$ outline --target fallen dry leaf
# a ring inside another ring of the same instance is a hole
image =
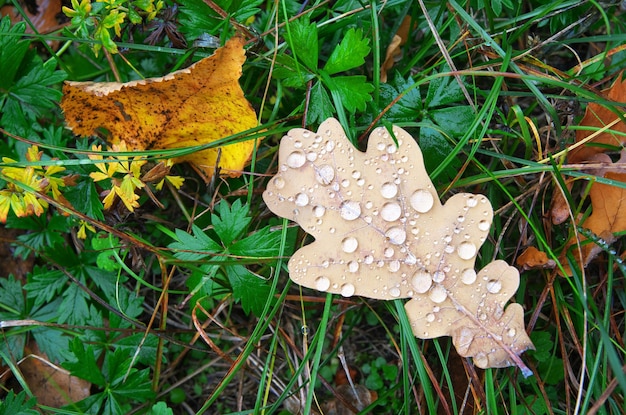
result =
[[[405,16],[397,32],[393,37],[391,42],[387,48],[385,58],[380,70],[380,78],[381,82],[387,82],[387,72],[394,66],[396,59],[402,54],[401,47],[407,42],[411,29],[411,24],[412,20],[410,16]]]
[[[626,183],[626,154],[622,151],[621,159],[614,163],[606,153],[607,146],[624,147],[626,137],[618,133],[626,133],[626,124],[620,120],[617,114],[605,106],[595,103],[590,103],[579,126],[591,128],[576,130],[576,142],[585,144],[575,148],[568,154],[567,164],[589,163],[593,165],[586,171],[591,175]],[[626,211],[622,208],[626,195],[626,189],[602,183],[596,182],[591,184],[589,192],[592,208],[592,213],[578,225],[590,231],[610,244],[615,240],[614,233],[626,231]],[[570,208],[561,194],[557,193],[551,209],[552,223],[560,224],[569,218]],[[620,75],[611,88],[604,92],[605,98],[618,104],[626,102],[626,82]],[[594,243],[581,245],[581,251],[574,250],[582,268],[586,266],[603,250]],[[567,276],[572,274],[565,258],[566,249],[560,259]],[[595,131],[613,123],[610,129],[599,134]],[[566,245],[567,249],[577,241],[573,236]],[[579,241],[585,241],[585,237],[578,233]],[[625,110],[617,108],[623,114]]]
[[[487,237],[494,213],[488,200],[483,195],[455,194],[443,206],[425,170],[421,152],[413,138],[401,128],[393,127],[398,146],[384,128],[375,129],[370,136],[367,152],[361,153],[350,143],[337,120],[328,118],[319,128],[317,133],[302,129],[293,129],[281,140],[279,152],[279,172],[269,183],[263,197],[268,207],[276,214],[294,221],[315,238],[314,242],[298,250],[291,258],[288,265],[291,279],[298,284],[321,291],[340,294],[347,297],[357,295],[378,299],[412,298],[405,306],[415,335],[424,339],[450,335],[460,355],[473,358],[476,365],[482,368],[518,365],[526,376],[531,373],[518,356],[533,345],[524,329],[522,306],[518,304],[505,305],[519,286],[519,272],[503,261],[494,261],[477,273],[474,264],[478,250]]]
[[[80,401],[90,396],[90,391],[91,383],[82,379],[73,376],[66,370],[50,363],[46,355],[39,351],[35,343],[31,342],[29,345],[33,350],[27,350],[28,355],[19,365],[20,371],[33,394],[37,399],[38,404],[58,408]]]
[[[32,26],[36,29],[39,34],[47,34],[60,29],[64,24],[60,21],[66,19],[62,12],[62,4],[61,0],[38,0],[34,1],[26,2],[26,6],[21,9],[32,24],[26,24],[26,33],[33,33]],[[0,8],[0,17],[9,16],[12,24],[24,20],[22,15],[15,4],[6,4]],[[60,43],[58,40],[49,40],[48,43],[53,50],[57,50]]]
[[[516,265],[523,270],[555,268],[556,264],[554,260],[548,258],[547,254],[544,252],[539,250],[533,246],[529,246],[522,254],[520,254],[516,261]]]
[[[246,99],[238,82],[245,59],[244,40],[239,37],[234,37],[212,55],[185,69],[180,70],[160,78],[153,78],[125,83],[107,82],[66,82],[63,89],[64,94],[61,105],[68,125],[74,133],[85,136],[97,134],[102,127],[110,133],[109,141],[115,144],[123,140],[131,150],[167,149],[203,145],[258,126],[255,111]],[[214,174],[218,161],[221,175],[234,177],[239,176],[250,157],[255,145],[254,139],[200,151],[174,159],[175,162],[190,162],[208,182]]]

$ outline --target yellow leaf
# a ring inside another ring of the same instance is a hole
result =
[[[238,82],[245,59],[244,40],[238,37],[231,39],[211,56],[200,61],[189,67],[160,78],[153,78],[125,83],[66,82],[63,89],[64,95],[61,105],[69,128],[79,135],[96,135],[101,128],[107,129],[111,136],[106,138],[112,143],[125,142],[130,150],[167,149],[203,145],[258,126],[255,111],[246,99]],[[222,146],[219,167],[222,175],[236,177],[240,175],[254,149],[255,139]],[[212,148],[174,159],[175,162],[190,162],[208,182],[216,170],[218,159],[218,148]]]

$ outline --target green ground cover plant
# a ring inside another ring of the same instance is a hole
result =
[[[606,185],[607,204],[619,204],[626,179],[621,172],[626,91],[609,96],[601,91],[619,83],[626,64],[624,11],[620,2],[570,1],[403,1],[126,0],[62,2],[43,26],[35,19],[49,4],[0,0],[3,16],[0,25],[0,413],[101,414],[303,413],[448,414],[623,414],[626,394],[625,291],[621,215],[614,216],[610,233],[596,234],[585,221],[598,211],[597,184]],[[517,367],[481,370],[457,354],[449,337],[427,340],[415,339],[402,300],[382,301],[320,293],[291,283],[286,266],[291,254],[313,240],[291,222],[273,215],[261,195],[278,169],[279,139],[293,127],[314,130],[330,116],[338,119],[352,144],[363,151],[373,128],[401,126],[418,141],[431,180],[442,202],[461,192],[486,195],[495,209],[494,221],[476,260],[477,269],[500,258],[520,269],[520,287],[513,300],[524,307],[526,329],[535,347],[520,356],[533,373],[526,378]],[[246,60],[239,83],[258,115],[259,127],[224,139],[242,142],[261,137],[246,169],[239,177],[214,176],[207,182],[188,165],[170,160],[206,147],[134,151],[99,136],[79,137],[67,129],[60,104],[63,81],[124,82],[169,74],[210,55],[234,35],[246,38]],[[571,162],[581,134],[608,130],[612,141],[585,144],[607,155]],[[606,107],[617,121],[580,122],[591,105]],[[566,202],[565,220],[553,222],[557,195]],[[578,247],[593,246],[593,253],[581,264]],[[529,246],[545,255],[524,260]],[[45,381],[37,381],[32,373],[45,373]]]

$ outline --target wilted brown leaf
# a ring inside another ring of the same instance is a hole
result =
[[[113,143],[124,141],[130,150],[168,149],[207,144],[257,126],[256,113],[246,99],[238,82],[245,59],[243,38],[236,37],[231,39],[211,56],[202,60],[187,68],[160,78],[153,78],[125,83],[105,82],[101,83],[85,82],[65,82],[61,106],[64,112],[67,124],[77,135],[95,135],[104,127],[110,134],[109,140]],[[175,162],[190,162],[208,182],[216,170],[218,161],[221,175],[239,177],[255,146],[255,140],[248,140],[220,147],[200,151],[177,158]]]
[[[585,143],[569,152],[567,160],[568,164],[578,164],[587,163],[591,164],[588,173],[600,177],[621,182],[626,182],[626,158],[623,150],[620,160],[614,163],[605,152],[608,146],[623,147],[626,142],[626,136],[618,133],[626,133],[626,125],[615,112],[604,105],[594,103],[590,103],[583,118],[580,123],[580,127],[592,127],[576,130],[576,143]],[[591,185],[589,193],[592,207],[592,214],[577,224],[610,243],[614,241],[614,233],[626,230],[626,210],[622,208],[626,195],[626,189],[602,183],[596,182]],[[619,112],[624,115],[624,108],[619,107],[620,103],[626,102],[626,82],[620,75],[614,84],[605,93],[606,99],[614,102]],[[569,216],[569,207],[561,194],[556,194],[551,211],[552,221],[556,224],[564,222]],[[579,260],[582,267],[588,265],[601,250],[598,246],[589,242],[581,247],[581,258],[575,249],[575,255]],[[568,276],[570,271],[564,256],[560,259]],[[608,130],[598,134],[596,131],[608,125],[612,125]],[[573,238],[567,243],[568,248],[577,241]],[[582,242],[585,238],[580,234],[578,239]]]
[[[412,20],[410,16],[405,16],[405,17],[388,47],[387,47],[385,59],[380,70],[380,78],[381,82],[387,82],[387,72],[394,66],[396,59],[402,54],[401,48],[407,41],[410,34]]]
[[[516,260],[516,265],[523,270],[538,269],[554,268],[556,264],[554,260],[548,258],[547,254],[544,252],[539,250],[533,246],[529,246]]]
[[[289,263],[290,277],[297,283],[313,289],[349,296],[356,295],[379,299],[412,298],[405,306],[415,335],[424,339],[450,335],[460,355],[473,358],[476,365],[482,368],[518,365],[526,375],[531,374],[518,355],[533,346],[524,329],[522,306],[518,304],[505,305],[519,286],[519,272],[503,261],[494,261],[477,273],[474,264],[478,250],[487,237],[494,213],[488,200],[483,195],[455,194],[443,206],[425,170],[421,152],[413,138],[401,128],[393,127],[398,146],[384,128],[375,129],[370,136],[367,152],[363,153],[353,147],[336,119],[327,119],[319,128],[317,133],[302,129],[292,129],[281,141],[279,152],[279,172],[270,182],[263,196],[268,207],[278,215],[295,221],[317,240],[294,253]]]

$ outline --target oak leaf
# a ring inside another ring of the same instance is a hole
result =
[[[153,78],[125,83],[107,82],[66,82],[63,89],[64,96],[61,104],[68,125],[74,133],[81,135],[96,135],[102,127],[110,133],[108,140],[114,145],[124,140],[130,150],[165,149],[204,145],[257,126],[257,118],[254,110],[246,99],[238,82],[245,59],[244,40],[238,36],[229,40],[224,47],[217,49],[213,55],[200,61],[189,67],[159,78]],[[236,177],[240,175],[255,146],[255,140],[247,140],[215,148],[211,148],[175,158],[174,162],[190,162],[201,174],[205,180],[209,181],[218,167],[222,175]]]
[[[623,147],[626,143],[626,123],[613,111],[604,104],[590,103],[580,124],[583,128],[576,130],[577,146],[568,155],[567,164],[591,164],[586,171],[591,175],[621,182],[626,182],[626,153],[622,150],[620,159],[614,163],[606,152],[608,148]],[[604,183],[596,182],[590,185],[589,193],[592,209],[592,214],[578,222],[579,226],[589,231],[610,244],[616,239],[614,233],[626,231],[626,211],[621,207],[626,199],[626,189]],[[569,218],[570,207],[560,193],[556,193],[551,210],[552,221],[556,224],[562,223]],[[615,105],[626,102],[626,81],[620,75],[611,87],[603,94],[608,101],[615,102]],[[581,251],[575,250],[575,255],[584,268],[603,250],[594,243],[581,244]],[[563,253],[561,260],[567,276],[572,274]],[[565,246],[569,247],[577,242],[573,236]],[[624,110],[618,107],[618,112],[624,116]],[[579,241],[584,241],[585,237],[578,234]],[[606,126],[611,126],[604,131],[599,131]],[[571,190],[572,182],[567,183]]]
[[[520,254],[516,261],[516,265],[523,270],[538,269],[551,269],[555,268],[556,264],[555,260],[550,259],[545,252],[539,250],[533,246],[529,246],[522,254]]]
[[[374,130],[370,136],[366,153],[360,152],[350,143],[338,121],[331,118],[322,123],[317,133],[303,129],[292,129],[281,141],[279,151],[279,171],[271,180],[263,196],[268,208],[278,215],[294,221],[315,238],[314,242],[298,250],[288,263],[291,280],[303,286],[348,297],[355,295],[384,300],[410,298],[405,306],[415,335],[424,339],[450,335],[460,355],[473,358],[476,365],[482,368],[518,365],[526,376],[531,374],[518,355],[533,346],[524,329],[523,308],[518,304],[505,305],[519,286],[519,272],[501,260],[493,261],[477,273],[474,264],[478,250],[487,237],[494,212],[485,196],[464,193],[453,195],[443,206],[425,169],[421,152],[413,138],[401,128],[392,127],[398,146],[384,127]]]

